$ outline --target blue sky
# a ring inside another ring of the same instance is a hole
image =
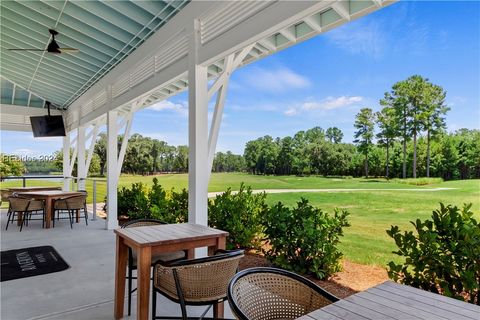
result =
[[[414,74],[419,74],[442,86],[447,92],[447,103],[451,109],[447,116],[447,124],[450,131],[462,128],[480,129],[480,1],[454,2],[402,1],[240,69],[233,74],[228,93],[218,144],[217,151],[229,150],[242,155],[246,141],[266,135],[283,137],[316,126],[324,128],[336,126],[342,129],[345,135],[344,141],[351,142],[353,135],[353,124],[356,113],[363,107],[380,108],[378,102],[396,81],[403,80]],[[188,144],[187,95],[184,93],[135,114],[132,132],[163,140],[173,145]],[[40,155],[48,154],[61,148],[61,138],[33,139],[30,133],[3,132],[1,135],[2,152],[19,154]]]

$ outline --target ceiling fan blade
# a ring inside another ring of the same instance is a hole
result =
[[[13,51],[47,51],[43,49],[29,48],[21,48],[19,49],[15,48],[11,48],[13,49],[8,49],[6,50]]]
[[[75,48],[59,48],[59,50],[63,53],[76,53],[80,51],[79,49]]]

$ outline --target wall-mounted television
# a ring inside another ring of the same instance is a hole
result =
[[[51,116],[47,115],[48,116],[34,116],[30,117],[30,120],[34,137],[47,137],[64,136],[66,135],[64,126],[63,117],[60,115]]]

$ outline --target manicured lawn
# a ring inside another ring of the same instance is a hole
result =
[[[410,185],[391,182],[382,179],[344,179],[326,178],[313,176],[309,177],[285,176],[268,176],[252,175],[241,173],[214,173],[209,184],[209,192],[225,191],[229,186],[234,190],[238,189],[242,182],[254,189],[341,189],[345,188],[362,189],[374,189],[378,188],[385,189],[405,189],[414,187]],[[188,174],[163,174],[155,176],[159,179],[161,185],[167,189],[175,188],[177,190],[188,187]],[[132,183],[141,182],[147,185],[151,185],[153,176],[121,175],[119,185],[129,187]],[[95,178],[97,181],[97,201],[103,201],[106,194],[106,178]],[[40,180],[32,179],[27,181],[27,186],[45,186],[50,185],[57,186],[61,186],[62,182],[53,182],[46,180]],[[0,183],[0,189],[17,186],[21,186],[23,182],[8,180]],[[93,182],[87,179],[86,188],[90,195],[88,201],[92,201]],[[437,184],[423,187],[424,188],[437,187]]]
[[[438,186],[459,189],[430,192],[410,191],[366,191],[331,193],[298,193],[270,194],[267,198],[268,203],[274,203],[280,201],[289,205],[294,205],[300,197],[308,198],[312,203],[328,212],[333,212],[334,207],[344,208],[350,213],[349,220],[352,226],[345,230],[345,235],[340,247],[346,258],[354,262],[384,266],[393,259],[397,259],[397,256],[391,253],[396,248],[393,240],[384,232],[392,225],[397,225],[403,230],[412,230],[413,226],[408,222],[418,219],[430,219],[431,212],[439,207],[439,202],[461,206],[465,203],[473,203],[473,210],[477,219],[480,219],[480,180],[470,180],[468,181],[451,181],[442,183]]]
[[[477,218],[480,219],[480,180],[451,181],[432,184],[425,186],[416,186],[387,181],[382,179],[342,179],[315,177],[277,176],[258,176],[236,173],[231,173],[213,174],[209,187],[209,191],[223,191],[230,187],[234,190],[238,189],[241,181],[255,189],[383,189],[379,190],[309,193],[294,192],[268,195],[267,200],[270,204],[281,201],[288,205],[293,205],[302,197],[309,199],[312,203],[328,212],[332,212],[335,207],[344,208],[350,212],[349,219],[352,225],[345,230],[345,235],[341,245],[341,249],[347,259],[360,263],[384,266],[393,259],[398,259],[391,252],[395,249],[394,242],[385,232],[392,225],[398,225],[403,230],[413,228],[409,222],[418,218],[423,219],[429,218],[432,211],[439,207],[439,202],[460,206],[464,203],[473,203],[473,209]],[[172,188],[179,189],[187,187],[187,174],[166,174],[157,176],[161,185],[168,189]],[[120,179],[120,186],[128,186],[135,181],[151,184],[152,176],[133,176],[123,175]],[[97,184],[97,201],[102,201],[106,193],[106,179],[101,179]],[[29,180],[26,185],[61,185],[56,183],[34,180]],[[20,181],[1,182],[0,188],[22,185]],[[451,190],[424,192],[420,191],[434,188],[456,188]],[[87,181],[87,191],[92,194],[92,181]],[[412,191],[405,189],[415,189],[419,191]]]
[[[346,179],[326,178],[314,176],[305,177],[291,176],[271,176],[253,175],[241,173],[214,173],[209,184],[209,191],[213,192],[218,191],[223,191],[230,187],[234,190],[239,188],[239,185],[243,182],[255,189],[327,189],[346,188],[363,189],[388,188],[392,189],[405,188],[411,188],[411,185],[389,182],[383,179]],[[165,188],[169,189],[173,187],[176,189],[187,188],[188,184],[188,178],[187,174],[165,174],[156,176]],[[141,176],[121,175],[119,185],[129,185],[135,182],[140,182],[148,184],[152,183],[153,176]],[[440,185],[436,185],[425,186],[425,188],[437,187]]]

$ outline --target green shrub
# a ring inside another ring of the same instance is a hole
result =
[[[267,206],[265,203],[266,193],[253,194],[250,186],[246,188],[242,182],[240,189],[237,193],[232,193],[231,188],[221,194],[216,196],[214,200],[209,200],[208,208],[209,212],[209,226],[230,232],[227,241],[227,249],[240,248],[250,249],[253,248],[259,249],[261,243],[260,238],[261,226],[259,218],[266,212]]]
[[[132,220],[137,219],[152,218],[161,220],[167,223],[182,223],[187,221],[188,213],[188,192],[184,189],[178,193],[173,190],[169,191],[164,190],[160,184],[158,184],[158,179],[154,177],[152,186],[149,190],[141,183],[136,183],[132,184],[131,189],[123,187],[118,191],[118,213],[122,215],[127,215]]]
[[[172,189],[167,196],[168,200],[167,205],[168,217],[170,218],[165,221],[171,223],[184,223],[188,221],[188,192],[184,188],[180,192],[176,192]]]
[[[126,215],[130,217],[130,219],[149,218],[151,217],[149,209],[149,200],[147,194],[146,187],[141,183],[132,183],[131,189],[124,187],[118,190],[117,197],[117,207],[118,215]]]
[[[270,208],[264,216],[263,221],[265,235],[271,248],[265,252],[267,258],[279,267],[303,274],[312,274],[320,279],[324,279],[341,270],[340,261],[342,253],[338,251],[337,246],[343,233],[343,228],[349,226],[347,219],[348,214],[345,210],[340,211],[335,209],[333,216],[326,213],[321,210],[310,205],[307,199],[302,198],[295,208],[288,208],[280,202]]]
[[[433,211],[431,220],[411,222],[415,229],[415,233],[411,231],[401,233],[397,225],[390,228],[386,233],[395,240],[399,250],[392,252],[406,259],[403,264],[389,263],[389,277],[398,282],[433,292],[475,303],[480,304],[480,225],[473,217],[471,205],[464,205],[461,210],[455,206],[439,204],[441,209]]]
[[[153,184],[151,188],[148,193],[149,203],[149,209],[151,213],[152,218],[161,220],[167,223],[175,223],[174,219],[169,216],[167,207],[168,205],[167,193],[158,182],[157,178],[153,178]]]

